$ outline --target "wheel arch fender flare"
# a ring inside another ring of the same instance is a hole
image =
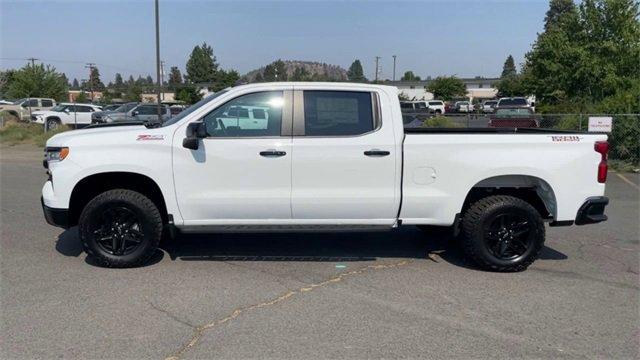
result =
[[[468,207],[470,202],[477,200],[482,197],[484,191],[486,195],[503,194],[515,196],[531,203],[538,209],[544,217],[545,209],[551,217],[556,219],[558,211],[558,205],[556,195],[552,187],[549,182],[539,177],[526,174],[507,174],[488,177],[477,182],[470,188],[465,197],[462,207],[461,213]],[[536,203],[536,197],[540,203]]]

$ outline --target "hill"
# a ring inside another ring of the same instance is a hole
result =
[[[347,80],[347,71],[343,68],[337,65],[333,65],[324,63],[308,61],[286,60],[282,60],[287,75],[287,79],[292,80],[312,80],[335,81],[343,81]],[[256,81],[256,77],[260,79],[268,79],[268,74],[265,78],[265,69],[269,66],[275,66],[279,62],[277,61],[270,64],[251,71],[241,77],[240,82],[252,82]]]

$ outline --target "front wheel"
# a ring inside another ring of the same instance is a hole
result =
[[[537,210],[530,204],[518,198],[510,196],[498,195],[484,198],[472,204],[463,217],[462,224],[464,236],[464,250],[467,256],[481,267],[488,270],[508,272],[523,271],[537,259],[545,241],[545,230],[543,221]]]
[[[55,130],[59,127],[60,123],[59,120],[53,119],[47,119],[46,122],[46,129],[49,130]]]
[[[140,266],[147,262],[156,251],[162,234],[163,224],[161,215],[157,207],[149,198],[135,191],[120,189],[105,192],[97,196],[87,204],[80,215],[79,224],[80,238],[86,253],[97,260],[102,266],[119,268]]]

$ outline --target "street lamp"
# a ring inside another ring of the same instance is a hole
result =
[[[161,94],[161,73],[160,66],[161,68],[160,60],[160,56],[159,23],[159,0],[155,0],[155,23],[156,45],[156,59],[157,81],[157,109],[158,119],[161,124],[162,122],[162,117]]]

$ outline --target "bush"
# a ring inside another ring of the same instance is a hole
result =
[[[67,126],[62,126],[53,131],[44,132],[43,126],[39,124],[27,123],[29,124],[21,123],[12,123],[7,124],[4,128],[0,129],[0,142],[9,144],[30,143],[43,147],[46,143],[47,140],[56,134],[70,130]]]
[[[461,127],[461,125],[444,116],[438,116],[431,118],[424,121],[423,124],[424,127],[439,128],[454,128]]]

